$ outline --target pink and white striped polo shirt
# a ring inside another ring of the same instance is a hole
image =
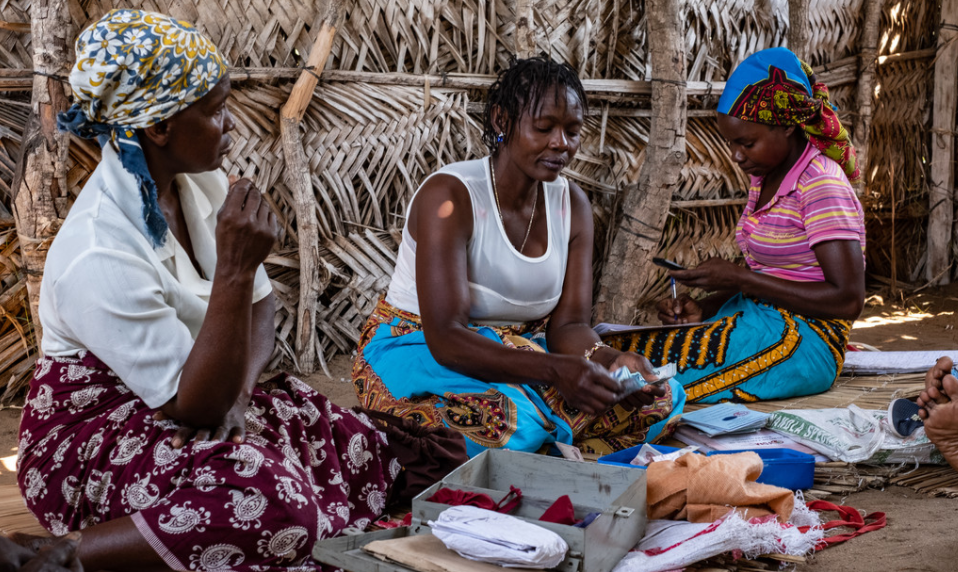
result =
[[[858,240],[864,256],[866,242],[863,209],[840,165],[824,155],[809,143],[805,151],[786,176],[777,194],[762,209],[754,211],[761,192],[762,178],[752,176],[747,205],[737,225],[736,239],[751,270],[793,281],[824,281],[824,276],[812,248],[820,243],[833,240]]]

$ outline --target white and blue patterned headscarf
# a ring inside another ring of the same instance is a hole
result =
[[[214,88],[228,70],[214,45],[191,25],[154,12],[122,9],[109,12],[81,33],[75,44],[77,61],[69,77],[76,104],[58,117],[59,128],[85,138],[97,138],[102,147],[112,140],[123,166],[137,178],[143,202],[143,218],[147,234],[155,247],[163,245],[168,226],[157,204],[157,187],[149,172],[136,132],[167,119],[201,98]]]

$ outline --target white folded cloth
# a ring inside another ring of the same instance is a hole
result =
[[[445,510],[439,515],[438,520],[428,522],[434,536],[440,539],[446,547],[471,560],[490,563],[505,567],[517,567],[547,569],[557,567],[564,559],[569,546],[558,534],[515,517],[471,506],[455,506]]]

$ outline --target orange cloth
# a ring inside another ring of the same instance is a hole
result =
[[[726,515],[733,506],[745,519],[776,513],[780,522],[785,522],[790,518],[794,505],[794,497],[791,491],[775,486],[755,483],[763,468],[762,459],[754,451],[736,454],[723,454],[707,457],[700,454],[686,454],[674,461],[661,461],[650,464],[647,470],[647,510],[649,519],[686,519],[691,522],[701,523],[712,522]]]

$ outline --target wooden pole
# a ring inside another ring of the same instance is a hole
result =
[[[69,136],[57,130],[56,115],[69,107],[68,86],[54,77],[68,77],[71,68],[73,41],[76,35],[67,0],[34,0],[30,6],[34,72],[31,116],[28,121],[12,186],[13,196],[13,209],[19,240],[29,299],[31,316],[38,348],[42,334],[38,312],[40,289],[45,261],[50,246],[66,215],[68,183],[66,178],[68,166]]]
[[[877,64],[877,47],[879,36],[879,26],[884,0],[867,0],[865,8],[864,26],[860,42],[861,48],[859,64],[859,78],[857,98],[858,110],[858,117],[854,130],[854,141],[857,153],[858,162],[862,175],[859,192],[866,186],[869,175],[868,163],[870,130],[875,96],[874,92]]]
[[[928,257],[925,272],[926,279],[937,284],[947,284],[951,274],[945,270],[950,266],[953,235],[954,205],[955,155],[956,102],[958,104],[958,77],[955,64],[958,59],[958,0],[941,0],[941,17],[938,40],[938,53],[935,66],[931,175],[927,240]]]
[[[312,373],[315,369],[317,360],[325,366],[322,355],[317,345],[316,310],[319,295],[325,287],[320,279],[319,264],[319,222],[316,213],[316,201],[313,189],[310,170],[300,134],[300,123],[311,100],[318,81],[319,75],[329,56],[337,29],[344,15],[344,3],[340,0],[329,0],[323,21],[307,60],[307,70],[302,72],[280,114],[280,128],[285,160],[284,181],[291,191],[294,199],[300,259],[300,289],[295,346],[298,370],[303,373]]]
[[[788,0],[789,12],[788,45],[789,49],[793,52],[803,61],[807,61],[809,54],[809,45],[810,33],[808,12],[809,4],[809,0]]]
[[[682,168],[686,161],[686,146],[687,106],[684,25],[680,17],[680,0],[648,0],[648,43],[652,69],[652,114],[649,140],[637,187],[624,197],[621,214],[617,215],[615,232],[607,258],[596,304],[596,314],[601,320],[617,323],[632,323],[637,310],[638,299],[650,275],[651,259],[657,251],[673,193],[679,182]]]
[[[534,4],[533,0],[517,0],[516,5],[516,24],[515,37],[516,57],[523,59],[533,57],[536,51],[534,16]]]

